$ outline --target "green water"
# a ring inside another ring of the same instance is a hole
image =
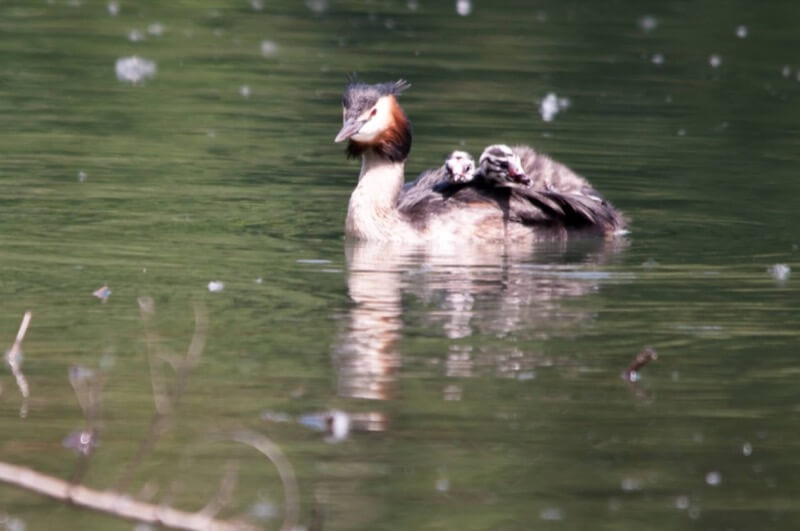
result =
[[[457,15],[455,2],[347,1],[121,2],[114,17],[104,1],[0,2],[0,257],[0,339],[10,347],[24,311],[34,312],[23,347],[30,397],[25,403],[7,366],[0,373],[0,460],[102,490],[116,485],[132,496],[194,512],[213,498],[228,467],[237,469],[236,487],[219,518],[246,517],[270,530],[281,527],[284,492],[274,465],[248,446],[215,438],[244,428],[267,436],[280,447],[297,476],[301,524],[314,529],[704,529],[794,529],[798,528],[798,328],[800,105],[795,2],[640,2],[473,1],[468,16]],[[476,153],[492,142],[530,143],[584,174],[631,219],[631,233],[618,245],[590,242],[508,250],[487,248],[428,254],[391,246],[353,246],[343,240],[343,214],[359,168],[332,142],[341,122],[339,95],[350,70],[373,82],[406,77],[414,87],[401,98],[416,133],[407,175],[438,164],[455,147]],[[130,529],[135,525],[4,485],[0,487],[0,529]],[[207,342],[197,364],[187,371],[179,405],[129,478],[120,480],[153,426],[158,386],[176,387],[170,362],[185,354],[194,332],[194,306],[208,310]],[[100,442],[90,459],[82,461],[61,441],[87,421],[67,374],[71,365],[98,371],[93,420]],[[334,409],[353,415],[354,429],[339,443],[310,428],[304,416]],[[157,63],[156,76],[133,85],[116,79],[115,61],[134,54]],[[659,352],[634,386],[618,375],[645,344]],[[551,91],[571,102],[552,122],[541,121],[538,103]],[[147,325],[136,299],[154,299],[155,315]],[[795,275],[778,282],[766,269],[786,263]],[[105,304],[91,294],[105,284],[113,291]]]

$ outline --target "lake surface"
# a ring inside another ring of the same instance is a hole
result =
[[[244,518],[267,529],[278,529],[296,502],[298,524],[310,529],[614,529],[792,530],[800,526],[798,473],[800,210],[800,70],[795,2],[618,2],[420,1],[111,2],[51,1],[0,3],[0,96],[1,340],[10,348],[25,310],[33,312],[21,367],[31,392],[25,401],[7,364],[0,374],[0,462],[190,511],[224,500],[218,518]],[[457,147],[478,154],[487,143],[529,143],[584,174],[631,219],[631,233],[619,242],[584,241],[529,249],[486,247],[434,252],[345,242],[343,214],[359,168],[332,141],[341,124],[340,93],[351,70],[370,83],[405,78],[414,85],[401,99],[416,132],[406,175],[413,177]],[[137,525],[2,484],[0,491],[0,529],[132,529]],[[245,430],[275,444],[283,457],[269,459],[233,438]],[[619,376],[645,345],[659,353],[632,384]],[[134,56],[153,62],[134,84],[125,63],[118,79],[117,60]],[[287,510],[279,470],[295,474],[298,493]],[[550,92],[562,99],[561,112],[544,122],[539,106]],[[76,446],[76,429],[95,434],[85,446]],[[105,302],[91,294],[104,285],[112,291]]]

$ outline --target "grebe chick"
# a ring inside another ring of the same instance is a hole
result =
[[[346,86],[343,98],[343,124],[334,141],[347,143],[348,157],[361,159],[361,168],[357,185],[350,198],[346,221],[346,235],[357,239],[376,241],[397,241],[417,243],[479,241],[529,241],[563,239],[578,236],[611,236],[624,227],[624,217],[609,205],[580,196],[513,186],[487,186],[485,179],[474,179],[468,183],[447,185],[446,166],[423,175],[410,187],[404,189],[404,164],[411,147],[411,126],[396,98],[411,85],[403,80],[373,85],[352,81]]]
[[[474,160],[470,154],[464,151],[455,150],[449,155],[445,162],[445,169],[451,181],[457,183],[469,182],[473,178],[475,170],[475,165]]]
[[[479,159],[479,166],[474,176],[482,179],[489,184],[500,185],[505,184],[510,182],[517,183],[527,186],[531,186],[531,180],[526,174],[520,158],[509,146],[501,144],[495,144],[485,148]]]

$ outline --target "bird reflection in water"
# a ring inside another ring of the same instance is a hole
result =
[[[535,248],[508,247],[501,244],[470,244],[444,249],[416,248],[388,243],[349,242],[346,249],[348,268],[348,289],[352,304],[346,319],[346,325],[334,348],[334,358],[338,376],[338,392],[341,397],[381,400],[392,398],[395,392],[398,371],[403,362],[397,345],[403,334],[403,297],[411,296],[424,303],[426,323],[439,324],[445,336],[453,340],[447,353],[443,353],[446,377],[464,378],[489,369],[499,376],[530,380],[534,367],[550,363],[541,354],[499,345],[477,346],[464,340],[475,333],[501,338],[513,335],[545,339],[553,333],[571,329],[592,319],[595,311],[564,304],[566,300],[582,297],[597,290],[603,275],[596,272],[597,267],[610,261],[626,243],[620,240],[587,240],[575,242],[561,242]],[[455,396],[446,392],[445,398]]]

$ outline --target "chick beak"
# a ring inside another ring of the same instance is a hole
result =
[[[352,136],[358,132],[365,122],[361,120],[349,119],[345,120],[341,129],[335,138],[335,142],[338,143],[348,139]]]

